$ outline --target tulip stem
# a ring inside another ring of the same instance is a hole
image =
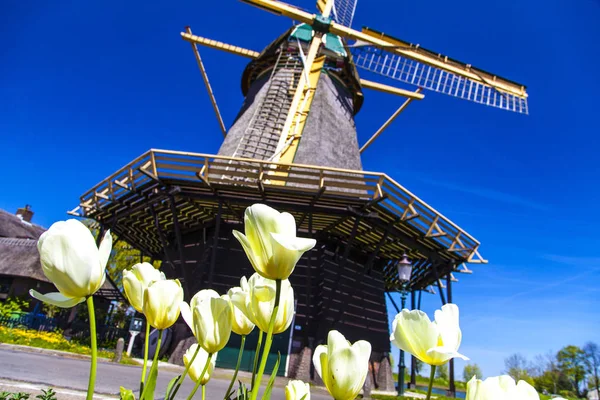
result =
[[[253,365],[251,387],[254,387],[254,383],[258,365],[260,350],[262,345],[263,335],[263,331],[259,329],[259,335],[253,363]]]
[[[89,380],[86,400],[93,400],[96,376],[97,360],[97,347],[96,328],[95,313],[93,301],[93,297],[89,296],[87,300],[90,328],[91,352],[91,362]]]
[[[202,385],[202,400],[205,400],[206,392],[205,385]]]
[[[430,377],[427,394],[426,400],[430,400],[432,389],[433,382],[435,377],[436,366],[435,365],[431,365],[430,367],[431,371],[430,373]]]
[[[273,338],[273,332],[276,319],[278,313],[281,294],[281,290],[282,280],[280,279],[275,280],[276,284],[276,290],[274,307],[272,312],[261,360],[260,365],[255,383],[252,387],[252,390],[250,400],[256,400],[258,395],[258,391],[260,387],[262,378],[266,365]]]
[[[163,335],[163,331],[164,330],[160,329],[156,348],[152,363],[150,374],[150,377],[152,377],[153,371],[151,370],[159,368],[158,367],[158,358],[160,350]],[[146,392],[149,386],[147,385],[146,384],[140,396],[140,400],[144,400]]]
[[[173,390],[169,398],[174,399],[176,394],[181,386],[188,372],[201,348],[198,344],[197,348],[193,355],[192,359],[190,361],[186,366],[183,373],[179,378],[175,385]]]
[[[191,400],[197,391],[200,386],[204,376],[208,369],[211,362],[211,359],[214,353],[210,353],[208,357],[204,368],[201,375],[200,376],[197,381],[195,386],[190,394],[187,398],[187,400]],[[204,398],[204,385],[202,385],[203,387],[203,400]]]
[[[147,370],[148,355],[149,349],[150,324],[146,321],[145,339],[144,350],[144,360],[141,379],[140,390],[140,394],[143,390],[143,387],[145,383],[146,374]]]
[[[227,400],[231,391],[235,381],[238,374],[238,372],[241,362],[245,345],[246,335],[242,335],[241,338],[241,343],[238,356],[236,367],[230,383],[228,388],[225,394],[224,400]]]

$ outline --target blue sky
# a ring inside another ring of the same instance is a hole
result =
[[[600,343],[599,294],[600,262],[598,224],[598,114],[599,73],[600,3],[596,0],[525,2],[520,0],[407,2],[362,0],[358,5],[355,28],[364,24],[528,85],[531,116],[518,115],[431,93],[422,102],[414,102],[364,155],[364,169],[385,172],[479,239],[488,265],[473,266],[474,275],[458,275],[460,282],[454,286],[454,300],[460,305],[464,343],[461,350],[481,366],[486,377],[501,373],[505,356],[518,351],[529,357],[570,344],[580,345],[589,339]],[[33,204],[35,222],[45,226],[66,217],[65,211],[76,206],[81,193],[151,147],[216,154],[222,138],[189,45],[178,36],[187,24],[198,34],[259,51],[290,25],[290,20],[269,14],[234,0],[216,2],[95,2],[65,1],[51,5],[43,1],[3,3],[0,32],[0,208],[12,211],[26,203]],[[202,54],[227,125],[231,123],[241,104],[240,76],[247,60],[203,47]],[[366,91],[364,107],[357,117],[359,141],[363,143],[403,101],[399,97]],[[440,305],[438,296],[424,295],[423,308],[430,314]],[[313,10],[313,1],[296,0],[295,4]]]

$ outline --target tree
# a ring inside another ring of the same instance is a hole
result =
[[[598,394],[600,394],[600,348],[597,344],[592,342],[589,342],[584,345],[583,350],[585,353],[587,369],[591,376],[589,380],[592,387],[596,389]]]
[[[566,388],[564,384],[565,380],[559,369],[557,357],[556,353],[549,351],[548,353],[536,356],[532,369],[536,388],[539,392],[557,393],[562,389],[569,389],[570,385]]]
[[[122,282],[122,272],[126,269],[130,268],[137,263],[144,262],[152,263],[156,269],[161,267],[161,261],[153,260],[147,256],[143,256],[140,250],[136,249],[126,241],[122,240],[112,232],[112,251],[106,267],[108,276],[116,286],[118,290],[124,293]],[[97,241],[99,232],[98,226],[92,219],[86,219],[81,222],[90,230]]]
[[[520,354],[516,353],[510,356],[504,360],[506,369],[505,373],[510,376],[516,381],[523,380],[530,382],[532,381],[530,372],[528,368],[528,362],[526,358]]]
[[[463,379],[466,383],[467,382],[475,375],[478,379],[482,379],[483,375],[480,368],[477,364],[466,364],[463,370]]]
[[[415,358],[416,362],[415,365],[415,369],[416,375],[419,375],[423,368],[423,366],[424,362],[417,358]]]
[[[440,379],[447,380],[448,380],[449,375],[448,372],[448,363],[441,365],[436,368],[436,377]]]
[[[569,345],[560,350],[557,355],[558,365],[560,370],[570,381],[574,392],[580,397],[580,387],[586,375],[586,354],[582,349],[577,346]]]
[[[123,240],[116,241],[118,240],[113,236],[113,249],[107,265],[107,272],[119,290],[123,293],[122,278],[122,272],[126,269],[130,268],[137,263],[141,262],[141,252]],[[151,258],[147,256],[143,256],[143,262],[151,263]],[[154,261],[153,266],[158,269],[161,265],[160,261]]]

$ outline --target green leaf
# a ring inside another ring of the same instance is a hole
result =
[[[120,399],[123,400],[135,400],[135,397],[132,390],[127,389],[122,386],[120,388]]]
[[[264,400],[270,400],[272,390],[274,383],[278,370],[280,364],[281,356],[280,352],[278,352],[278,355],[276,363],[274,367],[266,388],[262,398]]]
[[[305,400],[308,395],[308,393],[303,396],[302,397],[300,400]]]
[[[166,400],[170,399],[171,394],[178,380],[180,379],[181,375],[177,375],[179,376],[174,377],[169,383],[167,387],[166,393],[164,399]]]
[[[158,373],[158,360],[157,362],[153,362],[150,371],[148,379],[145,384],[144,392],[145,390],[144,398],[139,400],[154,400],[154,395]]]

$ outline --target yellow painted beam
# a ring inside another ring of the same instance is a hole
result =
[[[362,87],[382,92],[398,95],[416,100],[422,100],[425,96],[421,93],[419,88],[417,91],[411,91],[379,83],[363,79],[360,79],[360,83]]]
[[[278,162],[283,159],[290,163],[293,161],[299,140],[314,96],[325,58],[320,56],[317,61],[317,55],[322,43],[322,34],[317,33],[312,40],[305,61],[304,70],[299,79],[285,123],[283,127],[278,145],[276,149],[273,161]]]
[[[309,114],[323,66],[326,56],[319,56],[314,61],[311,68],[307,85],[304,88],[300,102],[294,116],[285,142],[285,146],[280,156],[278,161],[284,163],[293,163],[294,158],[298,147],[305,124]]]
[[[468,78],[474,80],[479,81],[517,95],[523,97],[527,97],[525,90],[525,86],[506,79],[475,68],[468,64],[453,60],[402,40],[368,28],[363,26],[362,33],[378,39],[382,39],[391,44],[403,52],[405,56],[421,62]]]
[[[250,58],[257,58],[260,54],[259,52],[228,44],[218,41],[190,34],[190,33],[181,32],[182,39],[183,39],[193,44],[198,44],[224,51],[234,54]]]
[[[442,59],[438,59],[403,46],[398,46],[398,40],[382,34],[374,34],[370,31],[364,32],[360,32],[353,29],[331,21],[329,32],[347,39],[351,39],[365,42],[394,54],[400,55],[472,80],[488,86],[491,86],[501,91],[523,97],[527,96],[524,86],[496,77],[495,81],[491,82],[481,76],[480,74],[472,72],[465,68],[452,65]],[[275,13],[279,15],[283,15],[303,23],[312,24],[316,15],[304,11],[279,1],[271,0],[242,0],[242,1]]]

